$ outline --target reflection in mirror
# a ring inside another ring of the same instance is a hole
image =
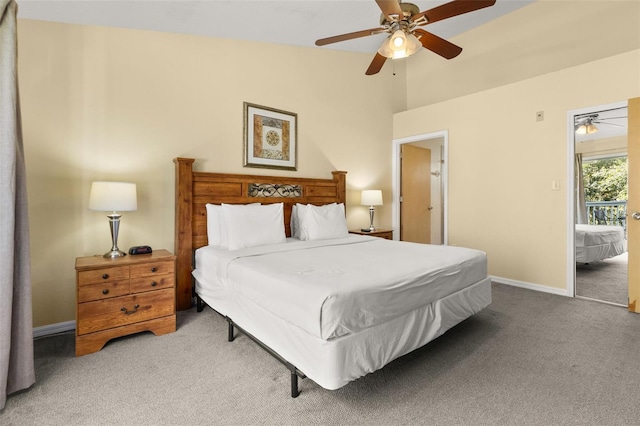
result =
[[[627,106],[586,112],[574,116],[575,134],[575,252],[576,260],[575,291],[576,297],[586,298],[626,307],[628,300],[626,209],[628,190],[627,177],[628,173],[627,152]]]

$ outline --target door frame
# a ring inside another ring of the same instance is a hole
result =
[[[567,282],[566,289],[566,295],[572,297],[576,298],[575,277],[576,272],[575,265],[575,208],[574,204],[575,192],[575,141],[574,137],[575,127],[575,116],[588,113],[628,106],[628,100],[612,103],[571,110],[567,112],[567,173],[566,182],[567,207],[566,230],[567,252],[566,277]]]
[[[395,139],[392,142],[392,211],[392,227],[394,231],[394,239],[399,240],[400,230],[400,155],[401,145],[411,143],[432,139],[443,138],[443,146],[441,170],[441,175],[442,213],[442,235],[443,245],[448,245],[448,160],[448,130],[443,130],[434,132],[427,133]]]

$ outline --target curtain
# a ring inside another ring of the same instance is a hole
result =
[[[584,182],[583,168],[582,153],[575,154],[575,216],[576,224],[588,224],[588,219],[585,197]]]
[[[35,381],[33,346],[29,236],[24,154],[22,140],[17,74],[17,5],[14,0],[0,0],[0,409],[4,408],[8,394],[30,387]]]

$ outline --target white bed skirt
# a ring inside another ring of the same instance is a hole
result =
[[[584,247],[576,246],[576,262],[581,263],[589,263],[617,256],[626,252],[627,248],[626,239],[612,242]]]
[[[328,340],[322,340],[275,316],[249,300],[239,300],[239,296],[219,286],[202,285],[196,280],[196,292],[209,306],[232,320],[272,349],[312,380],[325,389],[337,389],[356,379],[381,368],[393,360],[418,348],[441,335],[452,327],[491,304],[491,279],[487,277],[482,280],[446,297],[414,310],[402,316],[356,333]]]

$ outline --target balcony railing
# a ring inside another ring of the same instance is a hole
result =
[[[587,212],[587,216],[589,219],[589,224],[612,225],[617,225],[622,226],[626,229],[626,208],[627,200],[623,201],[608,201],[586,202]]]

